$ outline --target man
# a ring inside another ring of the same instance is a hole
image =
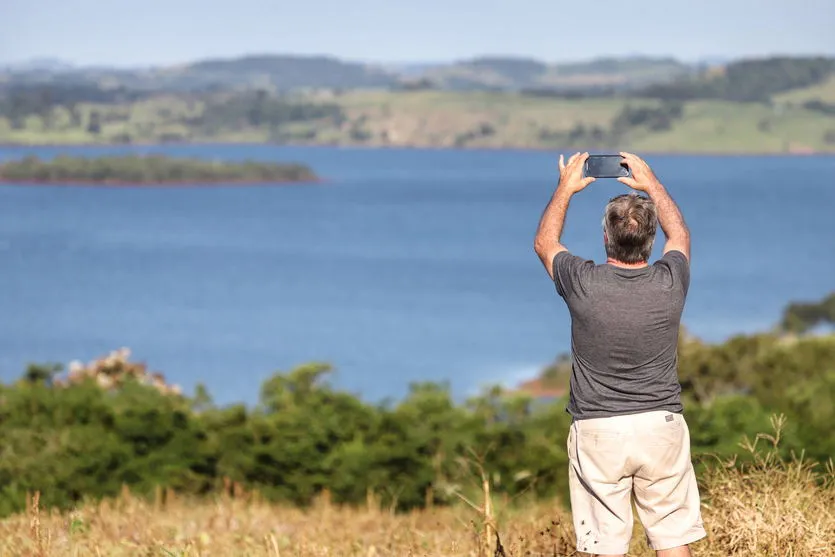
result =
[[[577,550],[603,556],[621,556],[627,552],[633,529],[632,497],[649,542],[659,557],[689,557],[689,544],[706,536],[700,513],[700,499],[691,460],[689,430],[682,413],[677,367],[677,345],[680,320],[689,286],[690,233],[677,206],[647,164],[634,154],[620,153],[633,175],[617,179],[637,192],[614,197],[606,206],[602,234],[608,261],[602,265],[573,255],[560,242],[570,198],[595,180],[583,177],[583,168],[589,153],[576,153],[565,163],[560,155],[560,182],[541,218],[533,246],[568,307],[571,317],[572,372],[567,410],[573,417],[567,440],[571,507],[577,538]],[[649,261],[659,222],[666,237],[663,257],[651,265]]]

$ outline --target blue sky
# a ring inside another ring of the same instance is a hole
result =
[[[633,54],[674,56],[687,61],[710,57],[742,57],[775,54],[835,54],[835,0],[696,0],[687,2],[666,0],[603,0],[564,2],[553,0],[279,0],[236,0],[228,3],[215,0],[0,0],[0,62],[9,63],[44,57],[63,59],[74,63],[131,66],[181,63],[208,57],[231,57],[249,53],[329,54],[348,59],[385,62],[445,61],[487,54],[530,56],[551,62]]]

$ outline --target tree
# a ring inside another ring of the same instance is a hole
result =
[[[93,134],[99,134],[101,131],[100,113],[96,110],[92,110],[90,114],[87,128],[87,132]]]

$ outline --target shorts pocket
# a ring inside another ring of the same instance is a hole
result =
[[[642,436],[644,443],[648,446],[662,447],[665,446],[673,446],[681,444],[683,439],[683,426],[681,420],[675,420],[670,422],[666,422],[654,426]]]
[[[580,433],[581,436],[585,438],[604,439],[612,439],[620,437],[621,433],[616,431],[600,430],[582,430]]]
[[[623,436],[620,432],[603,430],[581,430],[579,433],[581,439],[581,443],[584,448],[593,449],[610,449],[614,446],[621,446],[623,442]]]
[[[616,484],[623,475],[623,465],[626,440],[626,436],[622,433],[614,431],[596,430],[581,430],[577,434],[577,445],[578,461],[583,478],[591,484],[599,483],[606,484]]]

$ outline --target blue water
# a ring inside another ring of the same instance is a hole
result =
[[[292,160],[308,163],[328,181],[322,185],[186,188],[0,187],[0,380],[18,378],[27,362],[86,361],[122,346],[190,393],[197,382],[205,383],[217,402],[255,401],[261,382],[273,372],[314,360],[330,362],[335,367],[334,384],[372,401],[405,395],[410,381],[447,380],[458,397],[474,393],[489,383],[513,384],[532,375],[569,346],[569,316],[532,249],[533,232],[556,181],[556,154],[531,152],[378,150],[260,146],[168,146],[149,148],[0,148],[0,161],[32,152],[46,157],[61,152],[90,155],[121,151],[155,152],[232,159]],[[787,301],[819,298],[835,289],[835,157],[748,157],[742,158],[655,156],[648,159],[681,206],[693,236],[692,284],[684,316],[685,327],[708,341],[775,326]],[[600,221],[604,201],[625,188],[614,180],[600,180],[573,199],[563,240],[574,252],[599,261],[604,257]]]

